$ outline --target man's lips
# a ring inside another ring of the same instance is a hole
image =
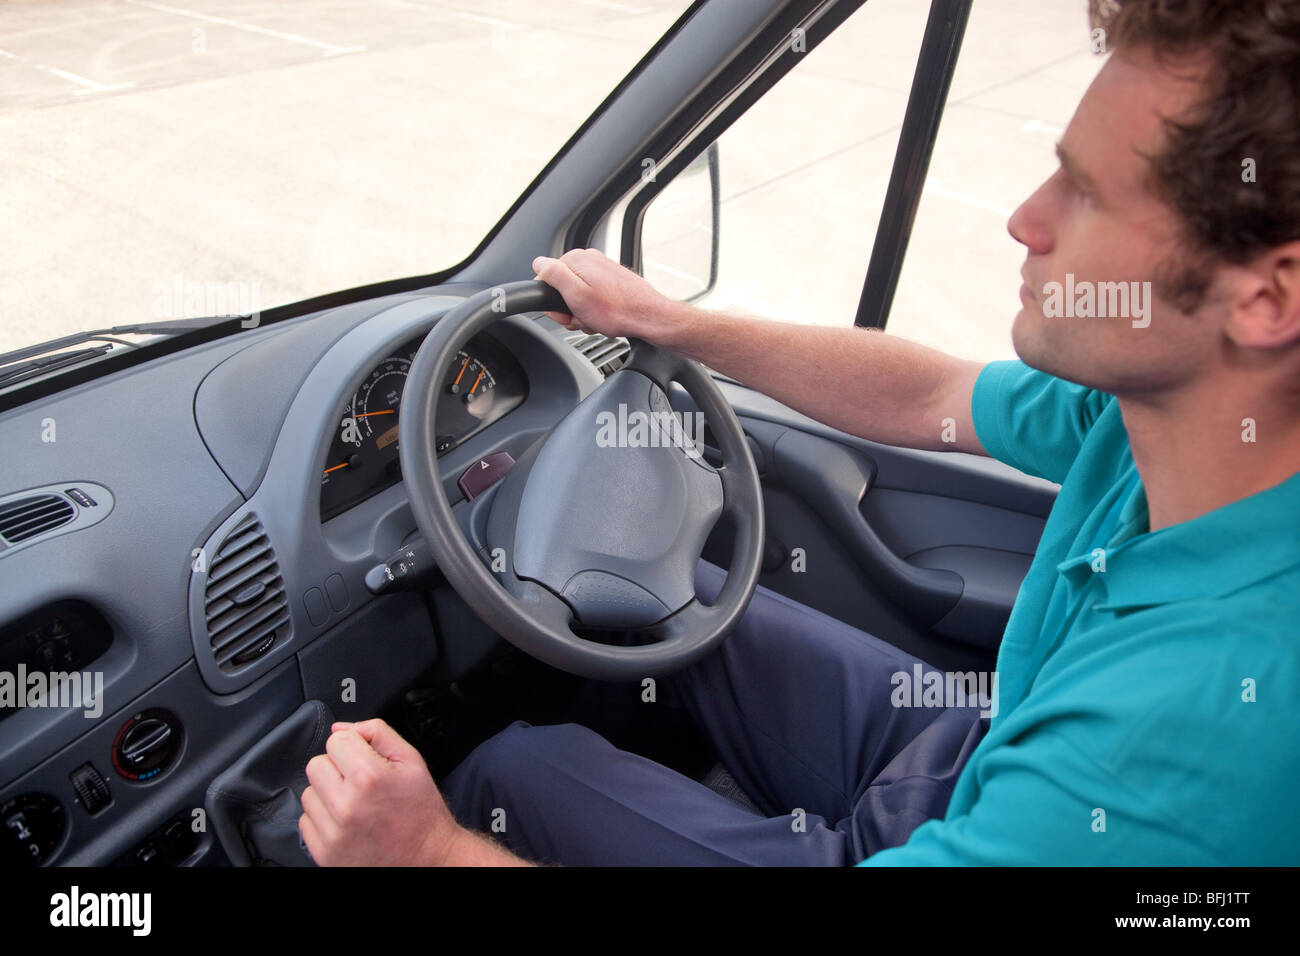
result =
[[[1023,283],[1020,289],[1020,299],[1027,305],[1031,304],[1036,300],[1027,283]]]

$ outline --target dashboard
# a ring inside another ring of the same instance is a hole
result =
[[[411,679],[436,661],[454,675],[475,665],[499,639],[445,585],[435,592],[373,595],[365,575],[418,534],[400,472],[397,430],[411,360],[435,323],[482,286],[451,284],[347,304],[220,338],[116,372],[0,413],[0,442],[13,451],[0,462],[0,509],[29,504],[61,521],[16,544],[0,540],[0,671],[61,670],[93,677],[94,706],[20,706],[0,711],[0,859],[75,865],[222,862],[223,853],[213,834],[190,827],[211,783],[308,700],[328,701],[337,720],[363,720],[399,698]],[[490,492],[467,501],[457,479],[489,454],[520,456],[603,381],[603,374],[566,339],[567,330],[536,314],[502,317],[467,343],[443,375],[436,441],[440,476],[453,511],[468,528],[491,502]]]
[[[400,481],[398,426],[401,402],[409,370],[424,337],[419,335],[373,366],[339,411],[336,431],[322,472],[320,502],[321,520],[327,520]],[[460,351],[445,373],[436,417],[444,430],[435,438],[437,455],[443,456],[517,408],[527,398],[528,381],[517,359],[488,333],[479,333]]]

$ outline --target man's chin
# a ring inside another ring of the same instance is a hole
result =
[[[1071,381],[1077,380],[1069,372],[1069,349],[1052,341],[1045,328],[1047,320],[1038,312],[1027,306],[1017,314],[1012,326],[1012,343],[1018,357],[1031,368]]]
[[[1048,350],[1044,347],[1042,329],[1043,316],[1027,306],[1023,306],[1014,319],[1011,330],[1012,343],[1017,355],[1023,362],[1031,367],[1045,371],[1040,364]]]

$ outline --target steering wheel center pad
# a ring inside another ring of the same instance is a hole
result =
[[[536,581],[566,600],[582,624],[601,627],[635,628],[653,624],[685,606],[694,596],[694,572],[700,553],[723,508],[722,482],[671,410],[660,386],[638,371],[621,369],[578,405],[551,433],[530,471],[520,505],[514,541],[514,569],[518,576]]]

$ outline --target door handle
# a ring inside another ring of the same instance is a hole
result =
[[[773,445],[771,472],[783,485],[796,492],[842,540],[865,571],[886,591],[887,596],[904,608],[919,623],[929,628],[955,608],[965,588],[963,578],[950,570],[921,568],[902,559],[882,540],[860,511],[861,502],[877,475],[875,462],[867,455],[831,440],[817,437],[795,429],[786,429]]]

